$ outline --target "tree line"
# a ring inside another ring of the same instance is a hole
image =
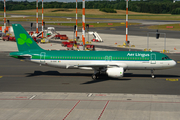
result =
[[[158,13],[162,14],[166,13],[175,14],[180,14],[180,2],[177,2],[173,3],[173,0],[148,0],[144,1],[144,0],[137,1],[133,1],[129,0],[128,8],[130,11],[148,13]],[[126,0],[107,1],[108,0],[97,0],[93,1],[87,1],[85,2],[86,6],[86,9],[102,9],[100,10],[113,9],[126,10]],[[7,1],[6,4],[6,11],[19,10],[36,9],[36,1],[32,2],[28,2],[27,0],[25,1],[18,1],[20,2],[14,1]],[[44,2],[44,9],[49,8],[74,8],[76,7],[76,3],[74,2],[65,3],[63,2]],[[2,1],[0,1],[0,10],[3,11],[4,9],[4,2]],[[78,8],[81,9],[82,7],[82,1],[80,2],[78,2]],[[39,2],[38,5],[38,6],[40,10],[42,6],[42,2]]]

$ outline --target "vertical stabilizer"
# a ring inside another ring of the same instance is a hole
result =
[[[17,46],[18,46],[18,50],[22,52],[23,51],[39,50],[44,50],[37,45],[37,44],[27,32],[20,24],[12,24],[16,40]]]

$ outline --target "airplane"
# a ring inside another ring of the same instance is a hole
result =
[[[167,69],[174,67],[176,64],[176,62],[168,57],[168,56],[162,53],[149,51],[79,51],[55,50],[45,50],[40,47],[37,44],[20,24],[12,24],[16,40],[17,46],[19,51],[17,52],[12,52],[11,51],[10,56],[15,58],[28,60],[41,65],[46,65],[51,66],[68,69],[78,69],[93,70],[94,74],[92,75],[92,79],[95,80],[99,78],[100,74],[105,73],[110,77],[117,78],[122,78],[126,70],[151,70],[151,78],[155,78],[154,74],[154,70],[158,70]]]

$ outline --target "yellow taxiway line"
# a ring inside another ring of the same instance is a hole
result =
[[[178,79],[168,79],[167,77],[166,81],[178,81]]]

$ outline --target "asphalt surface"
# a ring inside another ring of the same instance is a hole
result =
[[[174,24],[179,22],[177,21],[173,21],[155,20],[129,20],[129,22],[138,23],[142,23],[138,25],[129,25],[128,28],[128,35],[143,36],[147,36],[147,33],[150,32],[156,32],[156,30],[154,29],[147,29],[148,26],[154,25],[158,25],[163,23],[166,24]],[[89,31],[97,31],[98,33],[113,34],[125,35],[126,33],[126,26],[119,26],[115,27],[91,27],[90,26]],[[180,38],[180,34],[179,36],[180,31],[164,30],[159,30],[160,33],[166,33],[166,38]],[[11,24],[17,23],[22,25],[27,31],[31,31],[30,24],[31,26],[31,22],[35,23],[34,24],[32,28],[33,31],[36,31],[36,23],[35,21],[27,21],[25,22],[11,22]],[[49,25],[47,23],[44,27],[44,29],[47,29],[47,27],[55,27],[56,31],[73,31],[74,27],[61,26]],[[111,19],[101,18],[103,20],[107,20],[105,21],[101,21],[104,22],[111,23],[116,22],[120,22],[124,21],[125,23],[125,20],[119,19]],[[149,36],[155,37],[155,34],[149,33]],[[42,27],[40,22],[39,27],[39,31],[41,31]],[[64,22],[69,23],[68,21],[59,21],[58,23],[62,23],[60,22],[66,23]],[[79,26],[78,31],[82,31],[82,30]],[[163,35],[159,36],[164,38],[164,36]],[[93,18],[99,20],[100,18]],[[58,22],[56,20],[55,23],[57,23]],[[3,24],[3,22],[0,22],[1,23]],[[73,22],[74,21],[70,22],[73,23]],[[87,17],[86,19],[88,19]],[[95,20],[94,22],[96,22]]]
[[[179,119],[179,106],[180,84],[179,80],[180,76],[179,70],[180,64],[180,54],[166,54],[177,62],[177,64],[173,69],[155,71],[155,79],[151,78],[150,71],[140,70],[126,71],[123,78],[119,79],[110,78],[106,75],[102,75],[99,80],[92,80],[91,77],[93,71],[88,71],[76,69],[62,69],[45,66],[40,66],[36,64],[19,60],[8,56],[9,52],[4,52],[0,51],[0,105],[0,115],[2,120],[7,119],[61,119],[66,118],[70,120],[75,119],[81,120],[88,119],[101,119],[105,120],[122,119],[131,119],[144,120],[144,118],[149,119],[155,119],[172,120]],[[90,31],[97,31],[101,33],[121,34],[125,35],[125,27],[103,28],[91,28]],[[129,35],[147,36],[147,32],[153,32],[143,27],[147,25],[142,25],[138,26],[129,26]],[[167,37],[178,38],[179,32],[175,31],[167,31]],[[124,50],[126,49],[104,46],[100,46],[96,45],[96,47],[113,50]],[[56,27],[56,30],[71,31],[73,27]],[[30,30],[29,25],[31,23],[22,23],[26,30]]]
[[[29,62],[21,61],[18,59],[12,58],[8,56],[9,52],[0,52],[0,92],[72,92],[95,93],[119,93],[142,94],[163,94],[180,95],[180,81],[170,81],[165,79],[179,80],[180,76],[179,70],[180,64],[179,65],[180,58],[180,54],[168,54],[168,56],[178,62],[176,66],[171,69],[155,71],[155,79],[152,79],[150,71],[140,70],[126,71],[123,78],[119,79],[110,78],[106,75],[102,75],[99,80],[92,80],[91,76],[94,71],[87,71],[75,69],[62,69],[45,66],[40,66],[36,64]]]
[[[126,35],[126,26],[118,26],[116,27],[91,27],[90,26],[89,31],[95,31],[99,33],[111,34]],[[128,35],[143,36],[147,36],[147,33],[150,32],[155,32],[158,30],[152,29],[147,29],[146,27],[151,25],[130,25],[132,26],[128,26]],[[180,31],[163,30],[159,30],[160,33],[166,33],[166,38],[180,38],[180,34],[179,36]],[[47,27],[55,27],[56,31],[73,31],[73,27],[62,26],[46,25],[44,29],[47,29]],[[30,22],[28,26],[27,22],[26,24],[22,24],[22,25],[25,29],[29,31],[31,30],[30,27]],[[155,34],[149,33],[150,38],[151,37],[155,37]],[[36,30],[35,25],[32,30],[34,31]],[[79,27],[78,31],[82,31],[81,27],[80,29]],[[39,30],[41,30],[41,26],[39,26]],[[159,36],[164,38],[164,36],[163,35]]]

